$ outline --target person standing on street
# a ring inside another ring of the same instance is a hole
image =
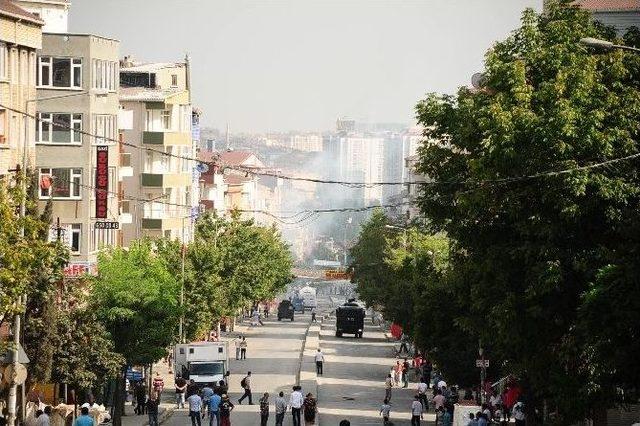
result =
[[[176,400],[177,408],[184,408],[185,404],[185,394],[187,386],[187,381],[179,375],[175,378],[175,384]]]
[[[411,408],[412,414],[411,425],[414,426],[420,426],[420,422],[423,417],[422,403],[420,401],[418,395],[416,395],[413,402],[412,403]]]
[[[240,405],[244,399],[248,397],[249,401],[249,405],[253,405],[252,399],[251,384],[251,371],[249,371],[245,377],[241,380],[241,386],[244,390],[244,394],[243,395],[238,401]]]
[[[193,392],[187,399],[189,406],[189,417],[191,418],[191,422],[192,426],[201,426],[201,420],[202,410],[203,406],[201,397],[199,396],[198,392]]]
[[[323,366],[324,356],[319,347],[315,355],[316,371],[317,375],[322,375],[323,373]]]
[[[312,318],[311,319],[313,323],[317,322],[316,315],[316,309],[314,306],[311,311],[311,314]]]
[[[410,367],[410,365],[407,358],[404,358],[404,360],[402,364],[402,370],[401,375],[403,384],[403,388],[407,388],[408,386],[408,375]]]
[[[220,421],[221,423],[219,408],[220,410],[220,405],[222,401],[222,397],[218,394],[214,393],[211,397],[209,401],[209,426],[220,426]],[[213,421],[215,417],[215,422]]]
[[[385,381],[385,400],[390,401],[391,401],[392,394],[393,380],[392,376],[389,372],[388,376]]]
[[[149,401],[147,401],[147,411],[149,423],[149,426],[158,426],[159,424],[158,420],[159,406],[159,393],[154,391],[151,395]]]
[[[525,420],[526,418],[524,408],[524,403],[523,403],[521,398],[519,398],[517,403],[513,405],[512,412],[512,416],[515,420],[515,422],[516,426],[524,426],[525,424]]]
[[[221,395],[222,401],[219,407],[220,421],[220,426],[231,426],[230,418],[232,410],[233,410],[234,406],[231,402],[227,394]]]
[[[294,386],[293,391],[290,397],[289,407],[291,407],[293,426],[301,426],[301,407],[303,406],[304,400],[303,396],[301,392],[301,386]]]
[[[383,419],[383,425],[386,425],[385,426],[389,424],[389,420],[391,407],[389,404],[389,400],[385,399],[381,407],[380,411],[380,415],[382,415]]]
[[[204,415],[209,409],[209,403],[211,398],[214,393],[214,391],[211,385],[207,383],[202,389],[201,394],[201,396],[203,404],[203,417],[204,419]]]
[[[287,408],[287,403],[284,397],[284,394],[281,390],[275,400],[275,411],[276,415],[275,420],[275,426],[282,426],[284,418]]]
[[[238,360],[240,359],[241,349],[241,340],[239,336],[233,340],[235,346],[236,354],[236,360]]]
[[[265,392],[259,401],[260,406],[261,426],[267,426],[267,424],[269,416],[269,393]]]
[[[402,366],[400,362],[401,361],[397,361],[395,366],[394,367],[394,380],[396,385],[399,385],[401,381],[402,370]]]
[[[242,360],[246,360],[246,355],[248,344],[245,337],[243,336],[240,342],[240,359]]]
[[[428,411],[428,404],[427,393],[428,387],[426,383],[426,381],[423,377],[418,385],[417,390],[419,399],[422,404],[423,408],[424,411]]]
[[[164,389],[164,381],[162,377],[158,371],[156,371],[156,374],[153,379],[152,385],[153,391],[157,393],[159,395],[161,395]]]
[[[310,393],[308,393],[303,401],[305,425],[315,425],[315,419],[317,411],[317,401],[315,397]]]
[[[74,426],[94,426],[94,422],[93,418],[89,415],[89,408],[87,407],[82,407],[81,410],[81,416],[77,417],[74,423]]]
[[[48,406],[45,406],[43,411],[41,415],[37,417],[36,426],[50,426],[50,418],[52,411],[51,406],[46,405]]]

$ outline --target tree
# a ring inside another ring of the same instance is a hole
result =
[[[176,341],[177,328],[181,310],[179,303],[180,287],[174,275],[172,275],[164,259],[153,252],[151,243],[147,241],[139,241],[131,244],[128,250],[117,247],[106,249],[98,254],[98,275],[93,282],[92,291],[92,307],[98,319],[105,327],[114,343],[114,350],[121,355],[125,363],[120,366],[122,372],[119,377],[116,395],[114,425],[119,426],[123,407],[124,375],[127,366],[152,364],[167,354],[166,349]]]
[[[58,274],[64,261],[64,256],[55,245],[42,238],[42,234],[48,234],[48,223],[37,214],[28,214],[22,219],[17,214],[20,210],[20,205],[23,198],[19,183],[22,175],[18,174],[15,184],[6,181],[0,182],[0,324],[12,321],[15,313],[23,311],[23,307],[17,303],[19,297],[30,293],[33,289],[33,283],[44,277]],[[35,202],[27,197],[26,206],[29,213],[35,209]]]
[[[609,30],[592,22],[588,13],[565,1],[553,4],[543,16],[526,10],[520,28],[486,54],[485,87],[481,90],[460,89],[456,96],[431,94],[417,105],[417,114],[428,141],[420,151],[419,172],[442,184],[423,185],[419,203],[432,232],[445,232],[452,240],[450,283],[460,304],[465,301],[467,308],[450,319],[464,325],[469,335],[491,346],[491,356],[504,360],[504,370],[518,375],[531,398],[529,407],[541,407],[543,398],[557,411],[559,424],[594,415],[594,408],[613,404],[617,388],[636,389],[640,383],[638,367],[630,368],[638,339],[629,338],[629,330],[640,330],[637,309],[628,300],[639,300],[635,262],[625,263],[638,248],[638,205],[640,191],[636,161],[617,161],[602,167],[590,167],[594,164],[638,153],[639,58],[617,50],[604,54],[577,47],[580,37],[612,38]],[[607,311],[606,321],[595,321],[603,307],[623,302],[624,312]],[[603,350],[621,344],[621,350]]]

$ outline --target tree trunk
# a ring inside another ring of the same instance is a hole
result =
[[[128,367],[124,366],[121,373],[117,376],[116,389],[114,397],[114,403],[113,418],[112,422],[113,426],[122,426],[122,417],[124,413],[125,398],[124,397],[126,390],[126,383],[125,381],[127,368]]]

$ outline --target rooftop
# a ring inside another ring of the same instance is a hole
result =
[[[35,15],[25,10],[9,0],[0,0],[0,15],[5,16],[12,18],[18,19],[27,20],[33,23],[41,26],[44,25],[44,21]]]
[[[224,177],[224,183],[228,185],[234,186],[243,185],[244,183],[252,181],[254,179],[251,177],[246,177],[248,176],[232,173],[230,174],[225,174]]]
[[[153,102],[161,102],[174,95],[179,94],[185,91],[184,89],[176,88],[162,89],[158,89],[142,87],[121,87],[119,97],[121,101],[130,101]]]
[[[185,63],[168,62],[164,63],[154,63],[138,64],[134,64],[131,66],[125,66],[121,67],[120,72],[123,73],[129,72],[142,73],[148,73],[155,72],[159,70],[170,68],[181,68],[185,66]]]
[[[576,4],[577,4],[586,9],[592,11],[608,11],[612,12],[633,11],[640,11],[640,0],[576,0]]]
[[[252,156],[255,155],[251,152],[247,151],[227,151],[220,153],[220,162],[224,165],[236,166],[241,165]]]

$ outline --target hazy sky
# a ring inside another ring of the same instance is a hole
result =
[[[481,70],[484,52],[496,41],[503,38],[518,25],[521,13],[526,6],[541,10],[542,0],[156,0],[71,0],[70,32],[89,32],[121,39],[121,55],[130,54],[138,61],[180,61],[188,51],[193,63],[193,102],[204,110],[204,125],[224,128],[229,121],[232,131],[331,130],[338,115],[369,122],[413,122],[413,106],[424,94],[431,91],[452,92],[459,86],[468,84],[473,73]]]

